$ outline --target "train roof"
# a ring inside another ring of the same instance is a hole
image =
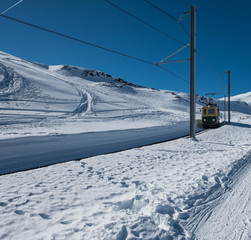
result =
[[[218,109],[218,105],[213,103],[207,103],[209,104],[205,104],[207,105],[203,107],[217,107]]]

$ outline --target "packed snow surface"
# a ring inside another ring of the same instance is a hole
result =
[[[197,135],[195,140],[186,137],[149,146],[145,145],[184,135],[188,132],[189,106],[188,95],[171,91],[150,89],[135,85],[105,73],[66,65],[50,66],[29,62],[0,52],[0,153],[0,174],[57,163],[56,165],[20,172],[0,176],[0,239],[105,239],[109,240],[192,239],[238,239],[247,240],[251,238],[251,109],[247,103],[240,101],[233,101],[231,105],[232,124],[215,129],[208,130]],[[199,110],[205,99],[197,98],[197,118],[199,118]],[[223,101],[218,101],[219,106],[223,109]],[[129,148],[133,149],[117,152]]]

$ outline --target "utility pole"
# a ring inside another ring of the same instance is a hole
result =
[[[196,8],[195,6],[191,6],[191,22],[190,41],[190,137],[194,139],[195,139],[195,103],[196,105],[195,96],[195,80],[196,76],[195,72],[196,68],[196,61],[195,57],[196,51]]]
[[[230,125],[230,71],[228,70],[227,74],[228,72],[228,122]]]

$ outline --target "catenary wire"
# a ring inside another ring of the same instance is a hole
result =
[[[131,56],[127,54],[123,53],[103,47],[99,45],[88,42],[71,36],[61,33],[39,26],[23,21],[15,18],[4,15],[0,15],[0,17],[2,17],[13,21],[18,22],[25,25],[38,29],[44,31],[66,38],[82,43],[88,45],[104,50],[110,52],[129,58],[142,62],[153,65],[155,64],[146,60]]]
[[[25,0],[21,0],[19,1],[8,8],[1,13],[0,15],[4,14],[9,11],[13,8],[18,5]]]
[[[179,79],[189,84],[191,83],[185,79],[170,71],[162,66],[158,65],[156,65],[156,66],[165,71]]]
[[[204,52],[203,54],[203,52],[198,46],[197,49],[204,57],[211,66],[219,75],[223,76],[223,72],[222,74],[215,66],[208,58]]]
[[[172,72],[162,66],[158,65],[157,64],[158,67],[172,75],[181,80],[185,82],[190,85],[190,82],[187,80]],[[206,90],[200,87],[196,87],[199,89],[203,91],[204,92],[208,92]]]
[[[75,41],[94,47],[110,52],[116,54],[132,59],[138,61],[151,65],[156,66],[155,63],[153,63],[149,61],[135,57],[131,56],[127,54],[123,53],[100,46],[96,44],[91,43],[77,38],[64,34],[39,26],[23,21],[9,16],[4,15],[0,15],[0,17],[1,17],[17,22],[34,28],[47,32]],[[165,68],[158,66],[160,68],[179,79],[180,79],[188,83],[188,81],[187,81],[181,77],[169,70],[168,70]]]
[[[116,8],[128,15],[144,24],[149,27],[162,34],[171,39],[172,39],[177,42],[183,45],[185,45],[187,44],[177,39],[166,33],[154,26],[146,22],[140,18],[132,14],[125,10],[113,3],[108,0],[103,0],[106,2]]]
[[[189,38],[190,36],[190,35],[186,29],[185,28],[183,24],[175,17],[168,13],[164,10],[154,4],[147,0],[142,0],[144,1],[150,5],[154,8],[158,10],[166,15],[170,18],[172,19],[176,22],[178,22],[182,29],[186,34]]]
[[[173,16],[162,9],[155,5],[149,1],[147,0],[142,0],[144,1],[153,7],[157,9],[172,19],[178,22],[178,19]]]
[[[206,67],[207,66],[208,66],[208,63],[204,60],[202,54],[201,56],[200,52],[196,52],[198,53],[198,55]],[[208,68],[213,76],[219,79],[220,80],[218,77],[220,76],[216,75],[216,73],[212,71],[212,68],[210,68],[208,67]]]
[[[223,74],[221,73],[209,59],[203,51],[197,46],[198,54],[201,58],[201,59],[206,66],[210,66],[208,68],[216,78],[217,78],[221,81],[223,80],[221,79]],[[189,38],[190,38],[190,34],[189,33],[186,29],[184,25],[183,25],[181,21],[180,21],[176,18],[159,7],[147,0],[142,0],[145,2],[166,15],[175,21],[178,22],[182,29]],[[211,70],[211,68],[213,68],[215,72],[221,76],[221,78],[218,78],[218,75],[214,74]],[[206,60],[205,62],[203,59],[203,57]],[[204,89],[203,91],[205,91]]]

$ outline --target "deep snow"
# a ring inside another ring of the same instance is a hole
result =
[[[232,124],[198,134],[195,140],[183,138],[172,141],[110,154],[91,157],[78,161],[72,161],[38,169],[0,176],[0,239],[114,239],[118,240],[131,239],[251,239],[250,177],[251,155],[251,108],[244,94],[241,99],[232,102],[231,107]],[[0,173],[5,173],[90,156],[161,141],[173,137],[183,135],[188,131],[189,103],[187,94],[146,88],[129,83],[105,73],[66,65],[50,66],[29,62],[1,52],[0,57]],[[198,119],[203,98],[198,98],[197,111]],[[219,106],[223,109],[223,101],[218,101]]]

